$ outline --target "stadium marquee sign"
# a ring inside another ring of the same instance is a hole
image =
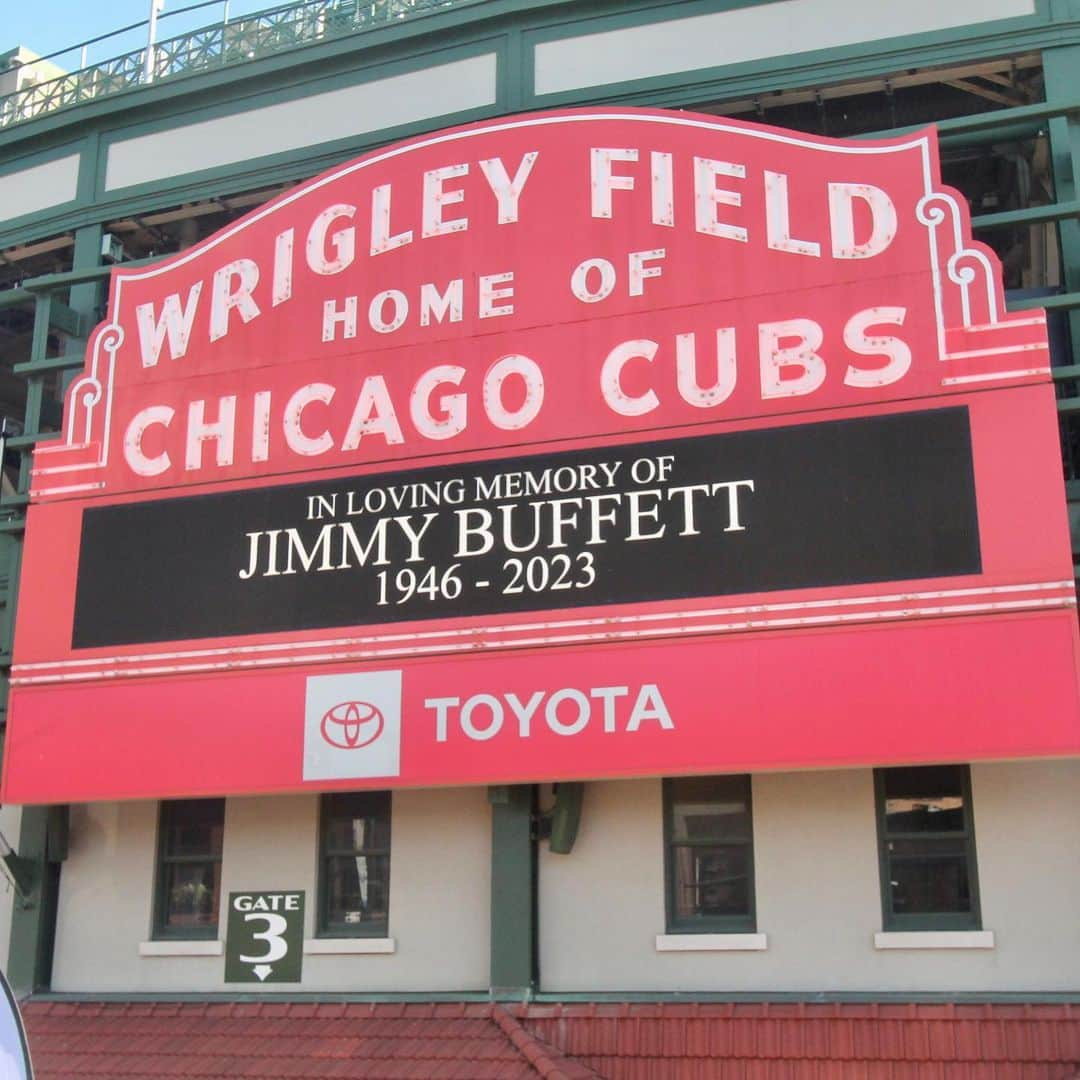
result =
[[[1043,313],[1007,313],[995,254],[973,240],[964,199],[941,185],[933,130],[877,142],[828,140],[694,114],[625,109],[540,113],[441,132],[378,151],[301,185],[192,248],[150,267],[113,270],[107,314],[67,395],[63,437],[35,453],[3,795],[14,802],[565,778],[1075,752],[1080,743],[1074,602]],[[1022,656],[1040,657],[1042,709],[1018,673]],[[225,748],[255,725],[260,737],[242,760]],[[821,717],[812,735],[793,702]]]

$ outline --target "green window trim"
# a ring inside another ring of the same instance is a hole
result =
[[[663,779],[663,823],[666,933],[678,934],[752,933],[757,931],[756,910],[752,794],[752,778],[749,774],[700,778],[716,781],[718,796],[726,788],[729,796],[734,793],[745,805],[749,828],[747,834],[722,837],[712,836],[698,839],[687,837],[676,838],[675,810],[678,779]],[[714,847],[720,846],[744,848],[746,883],[746,910],[740,914],[679,915],[678,892],[679,888],[677,850]]]
[[[218,938],[220,921],[221,875],[225,798],[162,801],[159,806],[153,909],[153,940],[212,940]],[[169,882],[173,867],[185,867],[209,866],[214,868],[211,907],[215,915],[214,921],[199,925],[176,925],[171,922],[169,911]],[[211,831],[206,851],[181,853],[169,850],[169,830],[182,821],[183,815],[197,809],[198,814],[208,822]]]
[[[874,769],[875,814],[877,827],[883,930],[895,932],[912,931],[958,931],[982,929],[974,818],[969,765],[912,767],[904,768],[955,769],[955,780],[962,799],[963,829],[905,831],[889,830],[886,811],[886,779],[889,773],[899,770]],[[893,874],[891,870],[890,841],[913,839],[932,842],[937,841],[962,842],[968,884],[969,910],[949,912],[895,912],[893,900]]]
[[[328,793],[320,797],[318,852],[318,890],[316,938],[386,938],[389,934],[389,914],[391,847],[392,794],[388,791],[366,791],[347,793]],[[375,885],[385,892],[384,910],[381,916],[361,919],[349,924],[333,919],[332,908],[330,862],[344,857],[374,859],[385,859],[385,882]],[[354,844],[350,846],[332,844],[330,824],[333,819],[335,804],[345,800],[353,801],[358,807],[367,806],[367,811],[384,829],[385,842]]]

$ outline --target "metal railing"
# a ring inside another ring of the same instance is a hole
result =
[[[121,55],[48,80],[34,83],[0,97],[0,129],[69,107],[156,82],[246,62],[301,46],[387,25],[469,3],[476,0],[303,0],[230,20],[226,16],[221,22],[156,42]]]

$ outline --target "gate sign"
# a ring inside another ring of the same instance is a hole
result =
[[[225,982],[296,983],[301,981],[303,952],[304,892],[234,892],[229,894],[225,971]]]
[[[995,254],[972,239],[966,202],[941,184],[934,130],[877,142],[830,140],[688,113],[624,109],[552,112],[467,126],[384,148],[303,184],[190,249],[147,268],[114,268],[107,313],[67,394],[63,436],[36,451],[21,584],[2,798],[14,803],[561,779],[1067,754],[1080,750],[1075,601],[1044,313],[1007,313]]]

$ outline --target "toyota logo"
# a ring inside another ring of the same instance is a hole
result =
[[[324,714],[321,721],[321,733],[324,740],[332,746],[343,749],[358,749],[373,743],[383,731],[385,723],[382,712],[373,704],[360,701],[338,703]]]

